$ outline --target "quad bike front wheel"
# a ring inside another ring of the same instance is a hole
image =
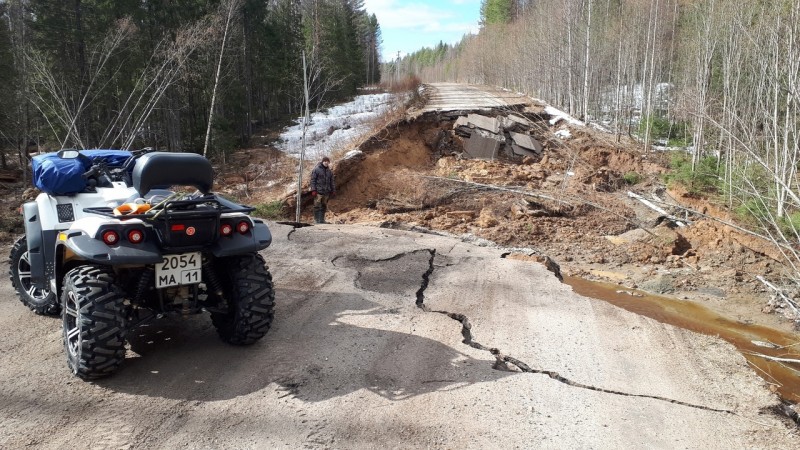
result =
[[[124,294],[116,285],[113,271],[109,268],[94,266],[81,266],[72,270],[65,275],[63,292],[61,296],[63,312],[63,339],[69,368],[74,374],[83,379],[97,379],[112,374],[124,360],[126,328]]]
[[[31,278],[31,265],[28,253],[26,236],[18,239],[12,248],[9,258],[9,273],[11,282],[22,303],[32,310],[37,314],[44,315],[58,315],[60,311],[60,307],[56,294],[48,288],[39,288],[34,285]]]
[[[220,261],[215,266],[224,273],[220,274],[224,284],[224,292],[228,305],[227,313],[212,313],[212,322],[223,341],[236,345],[247,345],[252,344],[264,336],[270,328],[273,319],[274,309],[274,291],[271,276],[262,257],[256,253],[226,258]]]

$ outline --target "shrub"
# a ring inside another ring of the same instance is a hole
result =
[[[701,158],[694,170],[692,170],[691,157],[684,153],[676,153],[672,155],[670,162],[670,171],[665,177],[666,182],[670,185],[678,184],[683,186],[692,194],[706,194],[719,192],[721,187],[722,183],[719,173],[720,170],[717,157],[713,156],[708,156]]]
[[[688,127],[688,123],[684,121],[671,122],[668,118],[655,116],[646,116],[639,124],[638,132],[640,136],[644,136],[647,130],[648,122],[650,126],[650,135],[652,139],[667,141],[667,145],[673,147],[685,147],[690,145],[692,140]]]
[[[796,236],[800,235],[800,212],[793,212],[783,217],[780,221],[780,226],[783,233],[789,240],[793,240]]]
[[[259,217],[272,220],[276,220],[284,218],[284,203],[279,200],[271,202],[256,205],[255,215]]]
[[[752,198],[743,202],[738,206],[734,208],[734,212],[737,218],[748,225],[755,226],[761,226],[766,223],[768,223],[768,218],[770,213],[764,202],[759,199]]]
[[[638,184],[638,183],[642,181],[643,177],[635,171],[631,171],[623,175],[623,179],[627,184],[632,185]]]

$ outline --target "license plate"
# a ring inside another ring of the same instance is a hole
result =
[[[156,265],[156,288],[161,288],[173,286],[196,284],[202,281],[201,271],[202,263],[201,252],[193,252],[191,253],[168,255],[164,255],[162,262]]]

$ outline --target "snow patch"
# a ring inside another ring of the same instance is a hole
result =
[[[361,150],[351,150],[345,154],[343,159],[347,160],[348,159],[357,158],[364,154]]]
[[[391,108],[395,98],[392,93],[358,95],[353,101],[332,107],[325,111],[312,114],[306,132],[306,157],[310,159],[317,159],[328,155],[334,150],[363,136],[370,131],[372,122]],[[303,126],[304,117],[299,117],[293,126],[286,128],[280,136],[276,148],[290,155],[299,157],[302,148]]]
[[[563,120],[572,125],[581,126],[585,126],[584,122],[583,122],[556,108],[551,106],[545,106],[545,113],[549,114],[553,118],[549,121],[551,125],[555,125]]]
[[[566,129],[558,130],[555,134],[556,137],[564,140],[572,138],[572,135],[570,131]]]

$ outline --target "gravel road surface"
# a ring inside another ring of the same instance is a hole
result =
[[[0,448],[182,448],[372,448],[376,447],[517,448],[797,448],[797,431],[770,410],[779,402],[730,344],[677,329],[574,293],[538,264],[502,258],[504,250],[479,247],[453,238],[362,226],[327,225],[296,229],[273,224],[275,242],[264,253],[275,279],[277,308],[274,327],[262,341],[242,349],[219,342],[208,317],[164,319],[133,331],[126,363],[114,377],[88,384],[69,374],[62,349],[60,320],[32,315],[16,298],[6,277],[0,285]]]
[[[526,96],[506,90],[502,90],[488,86],[482,86],[452,83],[434,83],[425,85],[429,90],[427,94],[427,103],[419,112],[434,111],[480,110],[526,105],[531,101]]]

